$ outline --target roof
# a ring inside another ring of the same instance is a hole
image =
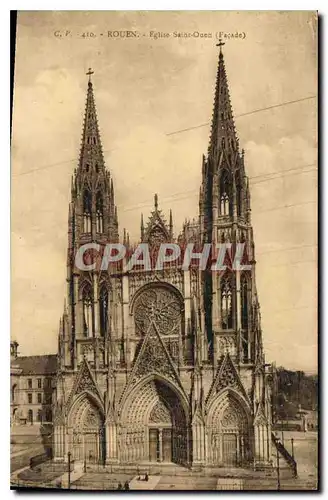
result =
[[[11,362],[12,367],[18,368],[22,370],[21,375],[37,374],[40,375],[54,374],[57,369],[57,354],[52,354],[50,355],[28,356],[20,356]]]

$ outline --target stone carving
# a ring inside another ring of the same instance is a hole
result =
[[[148,242],[150,246],[158,246],[162,243],[165,243],[167,240],[167,235],[164,231],[161,226],[155,225],[151,230],[148,237]]]
[[[98,430],[101,425],[101,420],[99,414],[97,410],[91,407],[90,407],[85,418],[84,423],[84,428],[92,429],[96,429]]]
[[[153,371],[175,380],[176,376],[167,354],[166,353],[162,344],[156,332],[153,332],[153,335],[149,335],[146,339],[136,363],[136,369],[134,375],[133,381],[149,373],[150,368]]]
[[[218,339],[218,350],[220,355],[224,355],[228,353],[232,356],[236,356],[236,342],[234,337],[230,336],[220,336]]]
[[[136,333],[139,335],[144,335],[148,330],[150,323],[154,321],[160,334],[165,335],[179,334],[181,329],[181,318],[182,306],[177,296],[171,291],[163,287],[157,287],[144,291],[137,300],[135,306],[135,317]]]
[[[222,371],[221,372],[216,387],[217,392],[224,388],[228,387],[232,387],[236,385],[237,383],[237,379],[235,371],[232,365],[230,364],[225,364]]]
[[[159,400],[152,410],[150,415],[149,420],[152,423],[160,423],[171,424],[171,415],[169,410],[163,402],[163,401]]]

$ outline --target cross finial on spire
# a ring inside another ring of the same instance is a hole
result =
[[[94,74],[94,70],[93,72],[91,68],[89,68],[87,73],[86,74],[88,77],[89,75],[89,84],[91,81],[91,75]]]
[[[155,208],[157,211],[158,207],[158,196],[156,193],[154,197],[154,202]]]
[[[222,41],[222,38],[219,38],[219,43],[215,45],[219,47],[220,47],[220,54],[222,54],[222,46],[226,45],[224,44],[226,43]]]

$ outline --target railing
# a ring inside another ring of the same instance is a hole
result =
[[[44,453],[37,455],[31,458],[30,459],[30,468],[32,469],[37,466],[40,465],[50,459],[49,452],[44,452]]]
[[[277,453],[281,453],[281,454],[285,459],[289,466],[292,468],[294,477],[297,477],[297,463],[295,460],[284,446],[276,437],[273,432],[272,435],[272,439],[275,445],[277,452]]]

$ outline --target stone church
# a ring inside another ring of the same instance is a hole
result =
[[[137,466],[152,463],[173,463],[189,468],[218,467],[252,467],[271,463],[271,397],[263,350],[258,296],[256,291],[254,241],[251,220],[250,190],[244,162],[244,151],[240,149],[235,127],[223,54],[220,46],[209,147],[200,167],[202,174],[198,218],[186,223],[176,237],[171,211],[166,221],[157,194],[147,222],[141,215],[140,242],[148,243],[155,253],[159,243],[172,242],[183,246],[192,241],[195,245],[231,243],[232,253],[237,243],[243,243],[250,270],[234,270],[228,262],[226,271],[201,270],[195,261],[188,270],[183,270],[180,261],[166,263],[163,269],[148,271],[138,265],[126,273],[121,266],[107,270],[80,271],[75,265],[76,250],[86,243],[95,242],[104,245],[109,242],[119,242],[119,228],[112,176],[105,166],[97,117],[91,71],[89,75],[80,157],[72,178],[68,220],[67,299],[59,326],[56,401],[54,408],[54,460],[66,461],[70,451],[73,460],[90,463]],[[134,247],[124,229],[123,243],[130,249]]]

